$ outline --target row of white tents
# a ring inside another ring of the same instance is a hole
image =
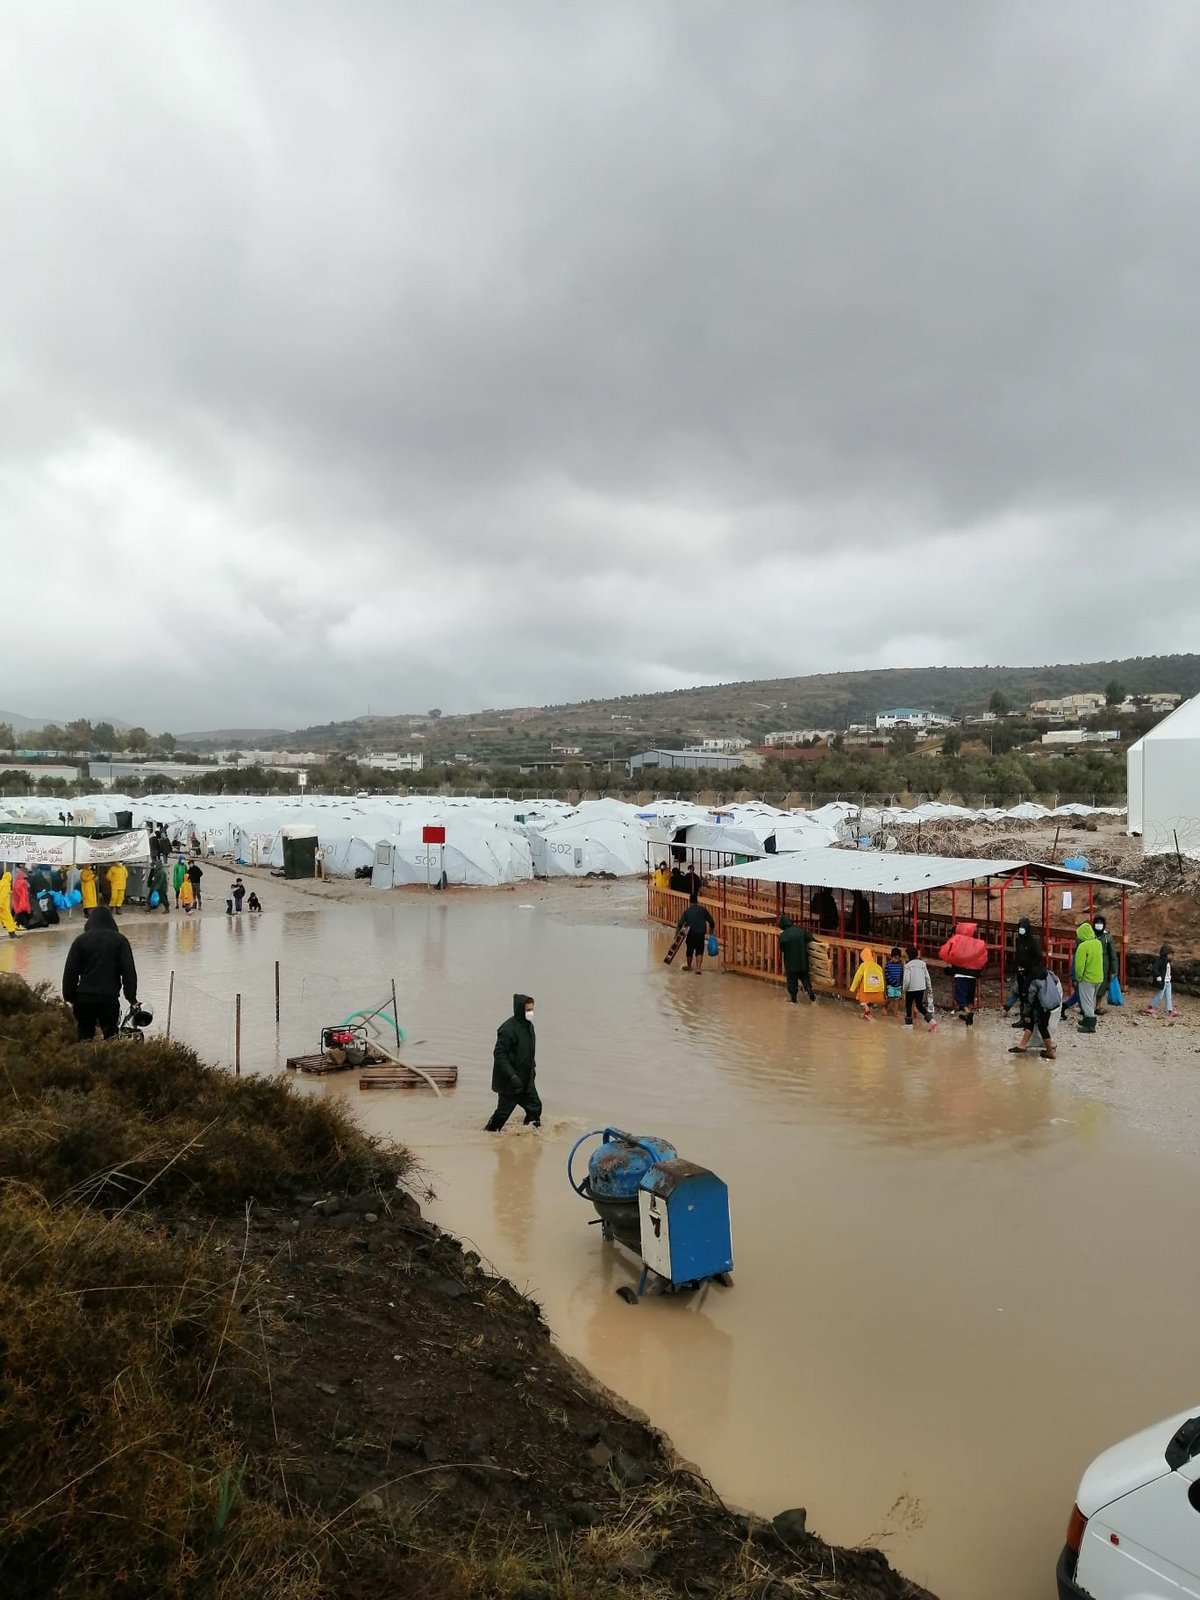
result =
[[[810,811],[786,811],[759,801],[713,810],[688,801],[664,800],[642,809],[612,798],[572,805],[552,800],[482,799],[435,796],[154,796],[137,800],[105,793],[69,802],[75,819],[103,825],[115,822],[117,812],[131,812],[135,828],[150,820],[164,823],[178,848],[229,857],[235,863],[282,868],[285,835],[316,837],[327,875],[337,877],[369,876],[378,888],[443,881],[454,886],[497,886],[538,878],[639,875],[669,858],[672,844],[744,858],[845,844],[887,844],[893,830],[922,823],[1027,822],[1086,814],[1091,808],[1074,804],[1053,809],[1027,802],[1009,809],[976,810],[929,801],[915,808],[864,807],[840,800]],[[46,802],[0,799],[0,820],[55,823],[59,812]],[[444,827],[445,845],[425,843],[425,829]]]

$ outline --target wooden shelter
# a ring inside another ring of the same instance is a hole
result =
[[[699,899],[713,915],[726,969],[783,982],[778,943],[778,919],[784,913],[813,932],[813,986],[846,994],[864,943],[885,955],[892,945],[915,945],[932,968],[938,966],[937,952],[960,920],[974,921],[989,950],[989,965],[982,976],[981,991],[1004,999],[1012,976],[1017,920],[1025,914],[1040,934],[1048,965],[1065,978],[1069,974],[1077,924],[1095,915],[1097,894],[1119,899],[1119,917],[1110,930],[1119,949],[1121,982],[1125,976],[1130,881],[1040,862],[828,848],[785,853],[734,865],[698,866]],[[673,926],[688,902],[688,895],[655,885],[652,878],[648,886],[649,918]]]

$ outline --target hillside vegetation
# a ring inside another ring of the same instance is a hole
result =
[[[997,689],[1019,708],[1035,699],[1091,690],[1101,692],[1114,680],[1131,695],[1167,690],[1189,696],[1200,692],[1200,655],[1190,654],[1031,667],[894,668],[703,686],[670,692],[603,698],[571,704],[488,710],[453,717],[436,711],[336,722],[268,735],[242,730],[241,743],[322,751],[421,751],[429,762],[445,763],[460,755],[479,760],[550,760],[554,744],[579,745],[584,760],[622,759],[636,750],[654,746],[677,747],[703,737],[743,736],[757,742],[770,730],[815,727],[843,728],[853,722],[871,722],[878,711],[895,706],[913,706],[959,717],[982,712]],[[188,743],[228,743],[237,730],[223,730],[223,741],[212,735],[191,735]]]

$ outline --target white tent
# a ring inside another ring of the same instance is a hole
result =
[[[633,876],[646,872],[647,842],[642,830],[612,815],[593,818],[578,817],[555,824],[531,840],[534,870],[538,877],[582,877],[600,873],[615,876]]]
[[[457,817],[446,825],[446,845],[425,844],[421,827],[410,827],[376,843],[372,883],[376,887],[438,883],[443,872],[449,886],[491,887],[531,879],[533,872],[529,843],[512,830]]]
[[[1141,742],[1140,818],[1144,853],[1150,855],[1172,852],[1177,848],[1185,855],[1200,859],[1200,695],[1186,702],[1145,734]],[[1131,822],[1135,804],[1132,784],[1130,790]]]
[[[1143,777],[1143,740],[1139,739],[1127,749],[1127,799],[1128,807],[1126,833],[1132,836],[1140,835],[1143,830],[1142,797]]]

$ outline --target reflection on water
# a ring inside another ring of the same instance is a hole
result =
[[[829,1002],[792,1007],[776,988],[707,971],[699,978],[663,966],[666,932],[629,924],[619,893],[524,889],[516,896],[386,897],[358,906],[275,911],[256,919],[127,917],[147,996],[163,1018],[169,972],[175,970],[175,1031],[209,1057],[231,1060],[233,995],[242,993],[245,1070],[275,1071],[286,1055],[316,1048],[320,1027],[387,996],[395,978],[412,1061],[459,1063],[460,1086],[440,1100],[422,1090],[360,1094],[353,1074],[301,1081],[301,1093],[345,1098],[368,1127],[412,1143],[440,1196],[434,1213],[540,1300],[561,1344],[662,1425],[730,1500],[767,1512],[803,1502],[816,1529],[843,1543],[881,1537],[895,1562],[946,1597],[1029,1600],[1045,1595],[1080,1469],[1100,1447],[1195,1398],[1191,1336],[1200,1306],[1195,1274],[1179,1271],[1178,1241],[1195,1233],[1194,1161],[1141,1135],[1034,1058],[1013,1061],[983,1030],[910,1030]],[[731,1187],[736,1287],[627,1307],[613,1290],[636,1279],[635,1263],[588,1226],[591,1210],[567,1188],[565,1155],[579,1133],[609,1123],[668,1136],[686,1156],[716,1168]],[[485,1135],[494,1031],[518,989],[536,994],[544,1131]],[[56,978],[72,929],[0,946],[0,968]],[[274,961],[281,964],[282,1026],[274,1023]],[[1200,1087],[1173,1088],[1195,1117]],[[1163,1285],[1171,1284],[1171,1317],[1162,1316]]]

